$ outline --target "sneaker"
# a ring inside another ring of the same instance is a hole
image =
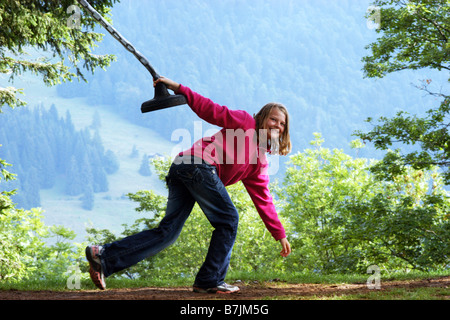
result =
[[[91,246],[87,246],[85,250],[86,257],[90,265],[89,271],[91,279],[98,288],[102,290],[106,290],[106,285],[100,259],[100,253],[103,247],[96,245]]]
[[[201,288],[197,286],[194,285],[193,290],[193,292],[198,293],[210,293],[229,294],[236,293],[240,292],[240,288],[236,286],[231,285],[224,283],[222,283],[216,287],[210,288]]]

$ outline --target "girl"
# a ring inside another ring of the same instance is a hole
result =
[[[240,291],[238,287],[226,284],[224,281],[230,261],[232,249],[236,238],[239,215],[226,190],[226,186],[242,181],[266,227],[283,248],[280,253],[284,258],[292,252],[268,189],[269,182],[266,152],[287,155],[291,149],[289,133],[289,117],[286,109],[282,104],[270,103],[264,106],[254,118],[244,111],[228,109],[167,78],[161,77],[153,83],[163,82],[173,92],[185,95],[192,110],[203,120],[223,128],[213,136],[198,140],[191,148],[180,153],[175,159],[166,178],[169,192],[166,213],[157,228],[143,231],[115,242],[102,245],[94,245],[86,247],[86,257],[90,264],[90,276],[97,287],[103,290],[107,287],[104,279],[114,273],[129,267],[173,244],[180,234],[183,226],[196,201],[214,228],[206,258],[195,279],[192,291],[206,293],[234,293]]]

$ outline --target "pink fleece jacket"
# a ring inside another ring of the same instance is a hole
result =
[[[237,110],[231,110],[225,106],[221,106],[193,91],[185,86],[181,85],[177,92],[187,97],[188,104],[199,117],[209,123],[224,128],[211,137],[206,137],[194,143],[191,148],[180,153],[180,155],[192,155],[202,159],[216,167],[218,175],[225,186],[231,185],[237,182],[242,181],[266,227],[277,241],[286,237],[285,231],[279,219],[269,191],[268,163],[266,156],[267,149],[256,142],[256,124],[254,119],[247,111]]]

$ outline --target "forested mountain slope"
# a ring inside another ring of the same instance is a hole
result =
[[[339,148],[350,154],[349,143],[355,130],[365,128],[366,117],[390,116],[400,109],[413,113],[422,113],[436,102],[412,85],[423,79],[432,79],[437,87],[447,81],[433,71],[403,72],[377,80],[363,78],[361,58],[368,53],[364,47],[376,39],[376,31],[368,28],[365,13],[370,4],[369,0],[260,0],[252,1],[232,0],[218,1],[196,0],[190,1],[168,0],[123,0],[113,8],[113,25],[144,54],[159,73],[182,83],[221,104],[255,113],[267,102],[280,101],[288,107],[291,117],[291,133],[294,153],[308,148],[314,132],[320,132],[325,140],[324,147]],[[103,190],[101,210],[107,213],[111,210],[104,205],[111,197],[117,201],[127,192],[135,192],[137,187],[135,175],[145,153],[168,155],[166,150],[141,150],[140,158],[132,159],[137,168],[130,166],[128,157],[135,143],[163,138],[170,142],[174,131],[181,128],[192,133],[190,144],[194,142],[195,121],[200,120],[186,105],[147,114],[140,113],[141,103],[153,97],[152,79],[147,70],[107,32],[98,26],[98,31],[106,34],[96,52],[115,54],[118,59],[105,71],[99,71],[87,77],[89,83],[77,82],[65,84],[55,87],[59,96],[56,108],[64,107],[61,98],[82,99],[87,107],[94,110],[100,106],[100,119],[107,112],[138,126],[156,131],[159,136],[130,133],[121,134],[126,141],[115,142],[105,133],[96,136],[95,129],[72,131],[67,113],[41,109],[33,111],[18,110],[0,116],[4,123],[0,128],[0,156],[13,164],[12,172],[20,174],[13,187],[21,188],[16,199],[23,208],[40,205],[39,190],[24,188],[30,181],[41,188],[51,188],[56,174],[63,182],[59,192],[75,195],[75,206],[79,206],[81,199],[85,208],[92,208],[90,194]],[[119,174],[106,176],[107,156],[106,149],[116,154],[121,153]],[[98,182],[87,177],[84,192],[70,191],[77,180],[70,173],[78,170],[86,177],[98,176]],[[368,147],[358,152],[359,157],[379,157],[372,148]],[[60,214],[61,203],[53,209],[45,209],[49,215]],[[103,191],[119,185],[121,190],[112,196]],[[71,137],[57,143],[56,133]],[[47,109],[51,104],[51,97],[44,97]],[[50,123],[47,133],[39,123]],[[28,101],[30,108],[35,108],[37,101]],[[69,157],[65,151],[69,145],[73,154]],[[209,126],[202,122],[202,129],[205,133]],[[105,149],[99,141],[110,142]],[[282,178],[283,166],[277,177]],[[90,116],[86,126],[92,125]]]
[[[368,116],[390,115],[398,109],[404,109],[414,113],[424,112],[432,101],[411,85],[422,79],[438,77],[431,72],[403,73],[380,80],[363,79],[361,58],[368,52],[363,48],[376,38],[375,30],[370,29],[364,16],[371,1],[349,0],[332,1],[328,0],[234,1],[209,1],[197,0],[185,2],[175,0],[163,1],[135,1],[125,0],[115,6],[113,13],[114,26],[145,55],[160,74],[176,80],[219,103],[234,109],[243,108],[254,114],[268,101],[278,101],[287,105],[292,117],[292,136],[295,151],[300,151],[307,147],[313,132],[322,132],[329,147],[347,148],[353,131],[365,127],[364,121]],[[93,103],[102,102],[134,122],[157,130],[169,139],[176,128],[193,129],[193,123],[198,118],[185,106],[143,115],[139,112],[141,103],[153,97],[151,77],[146,69],[110,35],[106,34],[104,41],[98,49],[99,53],[115,53],[118,60],[105,72],[99,72],[89,79],[89,85],[76,83],[58,87],[60,95],[67,97],[79,96],[88,97]],[[372,151],[366,150],[364,156],[373,156]]]

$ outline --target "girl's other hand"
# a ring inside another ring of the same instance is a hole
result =
[[[279,240],[282,247],[281,253],[280,251],[281,256],[286,257],[291,253],[291,249],[290,244],[287,239],[288,238],[284,238]]]

